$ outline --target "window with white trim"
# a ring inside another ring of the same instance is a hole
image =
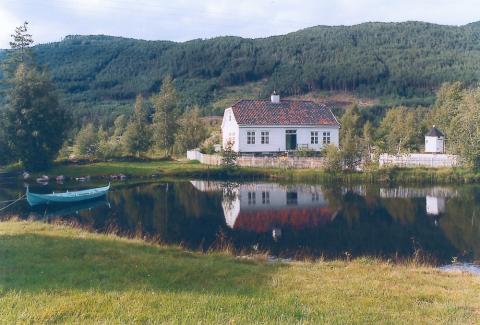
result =
[[[331,142],[331,136],[330,132],[323,132],[323,144],[330,144]]]
[[[255,131],[247,131],[247,144],[255,144]]]
[[[269,144],[269,131],[262,131],[261,134],[261,144]]]
[[[311,144],[318,144],[318,131],[312,131],[311,134]]]

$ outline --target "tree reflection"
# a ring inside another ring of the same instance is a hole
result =
[[[342,257],[346,252],[352,256],[369,255],[387,257],[411,257],[419,249],[441,261],[448,261],[455,256],[467,259],[480,259],[480,186],[463,186],[459,189],[437,188],[380,188],[376,185],[344,187],[333,185],[282,184],[268,183],[221,183],[202,181],[193,182],[164,182],[116,187],[109,194],[110,208],[100,205],[91,208],[56,211],[51,207],[37,211],[20,203],[14,207],[25,219],[33,213],[39,218],[60,216],[64,220],[71,220],[99,231],[114,231],[124,235],[153,238],[166,243],[182,244],[190,248],[206,250],[219,242],[226,243],[237,252],[256,248],[279,256]],[[445,209],[439,205],[437,210],[427,210],[425,194],[445,203]],[[19,187],[0,190],[0,195],[10,196],[24,189]],[[248,192],[255,193],[255,204],[248,205]],[[286,193],[296,193],[295,204],[287,204],[293,202],[293,196]]]

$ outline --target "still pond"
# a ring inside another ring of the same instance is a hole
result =
[[[218,182],[196,180],[177,182],[164,182],[130,185],[126,183],[116,183],[106,198],[74,205],[30,207],[25,200],[0,213],[0,217],[10,215],[18,215],[22,218],[71,221],[100,232],[115,232],[128,236],[139,236],[201,250],[230,247],[238,254],[265,252],[272,256],[284,258],[342,258],[368,255],[393,259],[410,258],[420,254],[434,263],[443,264],[454,261],[465,262],[480,262],[480,186],[422,187],[381,187],[374,185],[364,185],[345,187],[332,185],[284,184],[263,182],[249,183]],[[32,191],[44,193],[93,187],[99,184],[87,183],[81,185],[70,183],[33,186]],[[0,184],[0,202],[15,199],[25,191],[24,184]]]

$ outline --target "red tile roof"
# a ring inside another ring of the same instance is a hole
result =
[[[238,124],[243,125],[310,125],[315,126],[320,125],[339,126],[338,122],[329,108],[325,105],[311,101],[289,100],[283,100],[279,103],[273,103],[269,100],[241,100],[232,106],[233,113]]]

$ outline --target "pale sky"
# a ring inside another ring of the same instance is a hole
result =
[[[103,34],[153,40],[166,40],[181,41],[219,36],[232,35],[246,37],[261,37],[282,34],[317,25],[351,25],[371,21],[395,22],[415,20],[452,25],[461,25],[480,20],[480,0],[292,0],[239,0],[233,1],[219,0],[46,0],[0,0],[0,48],[9,48],[8,43],[14,28],[26,20],[30,22],[30,30],[36,43],[59,41],[66,35],[75,34],[87,35],[94,34]]]

